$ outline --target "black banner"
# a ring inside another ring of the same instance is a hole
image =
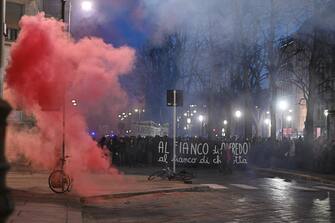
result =
[[[230,162],[235,166],[246,166],[248,162],[248,154],[251,148],[251,144],[248,142],[210,142],[198,141],[200,142],[192,141],[176,141],[176,163],[178,166],[193,167],[198,166],[209,167],[213,167]],[[156,159],[157,163],[161,164],[170,165],[173,161],[173,148],[171,140],[162,140],[158,142],[157,148]]]

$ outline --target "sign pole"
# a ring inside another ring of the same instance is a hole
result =
[[[176,170],[176,111],[177,103],[176,90],[173,90],[173,171],[175,174]]]

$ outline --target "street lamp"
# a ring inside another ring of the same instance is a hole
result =
[[[242,115],[242,112],[239,110],[238,109],[235,113],[235,117],[239,119]]]
[[[285,112],[288,108],[288,102],[285,100],[280,100],[277,105],[278,107],[281,111],[281,135],[282,141],[284,136],[283,134],[283,130],[284,128],[283,124],[284,114],[284,110]]]
[[[201,136],[203,136],[203,126],[204,116],[203,115],[199,115],[198,118],[198,119],[201,123]]]
[[[241,118],[242,114],[243,113],[239,110],[237,110],[237,112],[236,110],[234,114],[235,116],[238,120]],[[239,134],[241,129],[239,121],[237,121],[237,127],[236,125],[238,132]]]
[[[264,120],[264,122],[266,125],[270,125],[271,124],[271,120],[267,118],[267,119]]]
[[[228,123],[227,119],[226,121],[225,119],[223,122],[224,125],[227,125]]]
[[[271,120],[268,118],[267,117],[264,121],[264,122],[267,127],[267,136],[270,136],[271,134]]]
[[[187,118],[187,124],[190,124],[191,123],[191,119],[189,118]]]
[[[81,6],[82,10],[87,12],[92,10],[93,6],[92,2],[90,1],[83,1],[81,4]]]
[[[280,100],[278,103],[278,108],[283,111],[284,111],[288,108],[288,104],[287,101],[283,100]]]

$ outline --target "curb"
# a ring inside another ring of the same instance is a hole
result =
[[[335,181],[334,180],[326,179],[321,177],[315,176],[310,175],[301,173],[296,173],[283,170],[271,169],[255,167],[252,167],[252,169],[259,172],[272,173],[272,174],[274,173],[280,176],[284,177],[288,177],[302,179],[302,180],[318,182],[326,184],[330,184],[335,185]]]
[[[81,203],[85,203],[91,201],[89,200],[102,199],[125,198],[142,195],[152,194],[161,193],[183,192],[202,192],[209,191],[211,190],[209,186],[201,185],[196,185],[198,186],[186,187],[178,188],[160,189],[145,191],[144,191],[124,192],[120,193],[109,194],[93,196],[85,197],[81,197],[80,200]]]

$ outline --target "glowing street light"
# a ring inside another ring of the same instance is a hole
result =
[[[283,122],[284,116],[284,110],[285,112],[288,108],[288,102],[285,100],[281,100],[279,101],[278,101],[277,105],[280,110],[282,111],[281,114],[282,118],[281,119],[281,137],[283,140],[284,136],[284,132],[283,134],[284,130]]]
[[[286,119],[289,123],[290,122],[292,121],[292,116],[287,116]]]
[[[191,123],[191,119],[189,118],[187,118],[187,123],[190,124]]]
[[[327,118],[328,114],[328,109],[324,110],[324,114]]]
[[[93,6],[92,2],[90,1],[83,1],[81,4],[81,9],[84,11],[88,12],[92,10]]]
[[[268,131],[267,135],[270,136],[271,134],[271,120],[268,118],[267,117],[264,121],[265,125],[266,125],[268,126],[267,133]]]
[[[283,100],[280,100],[278,103],[278,108],[283,111],[284,111],[288,108],[288,104],[287,101]]]
[[[203,115],[199,115],[198,118],[198,119],[201,123],[200,136],[203,136],[204,120],[205,119]]]
[[[242,116],[242,112],[239,110],[238,109],[235,113],[235,117],[238,118],[240,118]]]
[[[264,122],[266,125],[270,125],[271,124],[271,120],[269,119],[265,119]]]
[[[225,119],[223,122],[224,125],[227,125],[228,123],[227,119],[226,121]]]

